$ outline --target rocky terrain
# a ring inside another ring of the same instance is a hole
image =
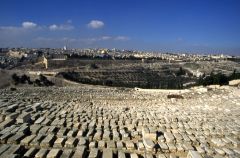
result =
[[[240,157],[240,88],[232,87],[227,86],[209,90],[203,89],[191,89],[181,94],[175,94],[182,97],[168,97],[169,93],[174,93],[166,90],[165,92],[138,91],[134,89],[84,85],[77,85],[73,87],[20,87],[15,90],[11,89],[0,89],[0,157],[42,157],[53,158],[62,157],[66,158],[71,157],[87,157],[91,158],[98,157],[108,158],[117,157],[123,158],[127,157],[134,158],[140,157],[155,158],[165,158],[186,157],[191,158],[210,157]]]

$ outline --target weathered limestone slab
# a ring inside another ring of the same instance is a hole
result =
[[[16,120],[17,120],[17,123],[29,123],[31,121],[31,117],[30,113],[22,113],[22,114],[18,116]]]
[[[39,130],[43,127],[42,126],[37,124],[34,124],[30,126],[30,130],[32,133],[33,134],[38,134]]]
[[[41,122],[42,125],[49,126],[51,122],[52,121],[48,118],[45,119],[45,120]]]
[[[109,149],[105,148],[104,150],[103,148],[103,152],[102,157],[105,158],[113,158],[113,153],[111,149]]]
[[[79,130],[77,134],[77,136],[81,137],[85,135],[85,130]]]
[[[18,131],[19,132],[26,133],[24,134],[29,134],[30,132],[30,130],[29,125],[28,125],[25,123],[21,125]]]
[[[35,124],[41,124],[45,119],[45,117],[41,117],[37,119],[34,123]]]
[[[101,137],[102,133],[100,132],[96,132],[93,139],[96,140],[101,140]]]
[[[69,137],[74,137],[77,133],[75,132],[78,132],[74,130],[70,130],[67,135]]]
[[[113,136],[113,140],[118,141],[120,140],[120,137],[119,133],[114,133]]]
[[[196,148],[199,153],[201,154],[205,153],[205,150],[199,146],[196,147]]]
[[[189,151],[190,150],[194,150],[194,149],[190,143],[183,143],[183,146],[184,150]]]
[[[7,112],[13,112],[18,108],[18,104],[14,104],[7,107]]]
[[[174,154],[170,154],[169,158],[176,158],[178,157]]]
[[[122,140],[129,141],[127,140],[131,140],[130,139],[129,133],[123,133],[122,136]]]
[[[171,152],[176,152],[176,147],[173,143],[169,143],[167,144],[170,151]]]
[[[107,144],[107,148],[111,149],[115,149],[116,147],[116,145],[114,141],[108,141]]]
[[[61,150],[59,149],[51,149],[47,155],[47,158],[58,158],[61,153]]]
[[[28,146],[31,141],[37,136],[35,135],[31,135],[29,136],[28,136],[23,139],[22,139],[20,144]]]
[[[146,153],[146,158],[154,158],[152,154],[150,153]],[[170,156],[170,158],[171,158],[171,157]]]
[[[57,136],[60,137],[66,136],[66,135],[69,130],[68,128],[62,128],[58,131]]]
[[[77,139],[73,137],[69,137],[65,143],[65,147],[67,147],[72,148],[76,146],[78,142],[78,139]]]
[[[96,148],[91,148],[90,152],[88,157],[91,158],[98,158],[99,154],[99,150]]]
[[[235,153],[230,149],[226,148],[222,148],[222,149],[225,153],[229,155],[233,155]]]
[[[51,134],[48,135],[44,138],[40,144],[41,147],[49,147],[53,145],[55,138],[55,136]]]
[[[78,146],[76,149],[75,154],[74,152],[73,158],[85,158],[86,154],[86,147],[84,146]]]
[[[63,148],[61,147],[63,147],[66,140],[66,138],[60,137],[59,139],[58,137],[54,143],[53,147]]]
[[[41,141],[45,138],[45,136],[41,134],[39,134],[30,142],[30,146],[39,146]]]
[[[153,129],[151,129],[147,127],[143,127],[142,130],[142,134],[144,138],[147,138],[152,140],[156,140],[157,138],[157,134],[155,130]]]
[[[15,120],[13,119],[8,119],[0,123],[0,130],[2,130],[7,127],[12,126],[10,125],[14,124]]]
[[[190,150],[188,153],[187,158],[202,158],[202,156],[196,151]]]
[[[4,121],[5,119],[6,115],[2,114],[0,114],[0,123]]]
[[[7,142],[10,144],[16,143],[15,144],[21,143],[20,142],[25,136],[25,134],[23,133],[18,133],[13,136],[9,138]]]
[[[102,141],[103,140],[107,141],[110,140],[110,132],[108,131],[104,131],[104,133],[102,137]]]
[[[164,136],[166,140],[166,142],[170,142],[174,141],[174,135],[173,137],[172,133],[168,132],[164,132]]]
[[[33,147],[29,149],[28,149],[26,153],[25,152],[24,157],[29,158],[35,157],[34,156],[37,152],[39,150]]]
[[[85,137],[81,137],[80,136],[79,141],[77,146],[81,146],[86,144],[87,142],[86,138]]]
[[[143,142],[138,142],[137,147],[138,145],[138,149],[141,153],[142,152],[145,150],[145,146],[144,146]]]
[[[1,136],[7,133],[11,133],[9,132],[14,133],[12,132],[15,128],[16,130],[16,125],[12,125],[12,126],[4,128],[4,129],[0,131],[0,136]]]
[[[124,152],[120,151],[118,151],[118,158],[126,158],[126,156]]]
[[[168,151],[168,147],[167,144],[164,143],[164,142],[160,142],[158,143],[162,151],[164,152]]]
[[[39,130],[39,134],[44,134],[42,135],[48,134],[47,131],[49,130],[49,126],[44,126]]]
[[[43,148],[41,149],[36,153],[35,158],[42,158],[46,157],[48,152],[50,152],[46,149]]]
[[[87,133],[86,137],[90,137],[93,136],[94,132],[94,129],[89,129],[88,133]]]
[[[0,157],[2,153],[3,153],[10,148],[10,145],[4,144],[0,146]]]
[[[131,153],[130,156],[132,158],[138,158],[138,155],[135,153]]]
[[[19,113],[15,112],[13,113],[11,113],[7,115],[6,116],[5,120],[12,119],[16,119],[18,117]]]
[[[154,145],[153,141],[147,138],[143,138],[143,142],[145,147],[148,151],[153,151],[154,149],[155,143]]]
[[[215,148],[215,152],[218,154],[223,155],[225,155],[225,152],[222,150],[218,148]]]
[[[70,158],[73,154],[73,150],[71,149],[64,149],[60,157],[61,158]]]
[[[96,143],[97,142],[93,141],[89,143],[89,149],[94,148],[96,148]]]
[[[131,141],[126,141],[125,143],[127,150],[133,151],[134,149],[135,151],[135,147],[133,142]]]
[[[50,126],[49,130],[47,131],[50,133],[55,134],[57,132],[58,128],[55,126]]]
[[[228,136],[225,138],[229,140],[233,143],[233,145],[237,147],[240,146],[240,141],[232,137]]]
[[[213,138],[212,137],[211,142],[215,144],[216,146],[221,147],[226,145],[226,143],[219,138]]]
[[[31,114],[31,121],[34,122],[40,117],[40,113],[34,113],[36,114]]]
[[[35,103],[32,107],[32,109],[36,112],[41,109],[41,103]]]
[[[13,133],[8,132],[6,133],[0,137],[0,142],[2,143],[6,143],[8,139],[12,136],[13,136]]]
[[[163,154],[160,154],[156,157],[159,158],[165,158],[167,157]]]
[[[4,152],[1,156],[2,157],[9,157],[9,155],[17,154],[15,155],[17,155],[21,153],[24,149],[24,147],[19,145],[11,145],[9,149]]]
[[[105,141],[98,141],[98,148],[101,149],[105,148]]]

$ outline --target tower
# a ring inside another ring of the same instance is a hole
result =
[[[43,57],[43,64],[45,65],[45,69],[48,69],[48,61],[46,57],[44,55]]]

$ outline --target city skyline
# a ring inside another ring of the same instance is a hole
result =
[[[223,0],[220,2],[215,0],[205,1],[189,1],[191,0],[176,1],[172,0],[168,1],[130,1],[114,1],[104,0],[100,2],[94,1],[87,1],[83,2],[73,1],[31,1],[27,0],[23,1],[11,1],[3,0],[2,4],[0,27],[0,47],[42,47],[59,48],[66,45],[72,48],[104,48],[133,49],[154,51],[177,52],[216,53],[232,54],[238,55],[240,51],[240,30],[239,32],[240,24],[239,14],[240,3],[236,0]]]

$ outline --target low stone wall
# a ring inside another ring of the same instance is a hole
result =
[[[238,80],[233,80],[229,81],[229,85],[231,86],[235,86],[240,85],[240,79],[236,79]]]
[[[57,74],[59,72],[49,71],[28,71],[29,74],[34,75],[41,75],[39,74],[46,75],[52,75],[53,76]]]
[[[187,89],[176,90],[162,89],[149,89],[135,88],[135,91],[145,92],[156,93],[166,93],[170,94],[168,93],[175,94],[179,94],[191,92],[189,91],[191,90]]]

